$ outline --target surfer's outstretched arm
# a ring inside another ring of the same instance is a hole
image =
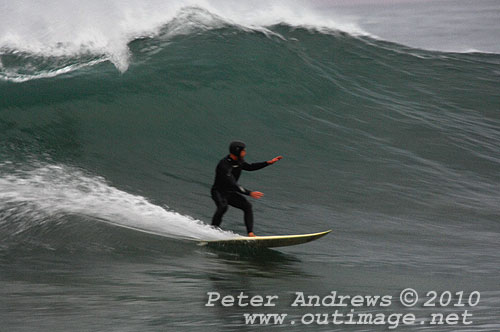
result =
[[[279,160],[280,160],[284,157],[280,156],[278,156],[268,161],[267,161],[255,163],[248,164],[250,163],[244,162],[242,165],[242,169],[248,171],[253,171],[258,170],[273,164]]]
[[[242,169],[246,171],[253,171],[261,169],[266,167],[270,165],[267,161],[263,162],[251,163],[244,162],[241,166]]]

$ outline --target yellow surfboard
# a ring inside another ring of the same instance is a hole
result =
[[[292,235],[268,236],[244,237],[240,237],[231,239],[217,240],[201,241],[197,244],[201,246],[222,247],[227,246],[239,246],[263,248],[279,247],[296,245],[312,241],[324,236],[333,230],[329,230],[323,232],[306,234]]]

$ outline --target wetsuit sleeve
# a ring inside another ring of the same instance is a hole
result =
[[[265,161],[263,162],[254,163],[248,164],[250,163],[244,162],[241,166],[241,168],[246,171],[253,171],[261,169],[270,165]]]
[[[223,177],[225,183],[225,187],[232,191],[233,191],[247,195],[250,195],[251,191],[239,185],[234,177],[232,173],[232,168],[224,165],[220,165],[218,168],[218,172],[220,172],[220,175],[222,179]]]

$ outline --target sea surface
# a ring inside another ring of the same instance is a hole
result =
[[[500,324],[500,2],[496,1],[254,1],[250,2],[212,1],[0,1],[0,328],[1,332],[30,331],[348,331],[400,330],[407,331],[499,331]],[[266,194],[261,200],[252,200],[256,235],[297,234],[333,230],[328,236],[300,246],[263,250],[203,247],[198,241],[231,238],[245,233],[242,211],[229,209],[219,231],[209,226],[215,206],[209,195],[217,162],[226,155],[230,141],[238,139],[247,143],[247,162],[258,162],[283,154],[284,159],[262,170],[242,173],[241,185]],[[386,317],[378,324],[332,323],[335,310],[345,315],[370,314]],[[347,296],[347,306],[329,306],[330,299],[313,306],[293,305],[300,296]],[[283,324],[248,324],[244,314],[287,314]],[[237,295],[275,297],[274,306],[238,305]],[[348,302],[357,295],[388,297],[391,305],[369,305],[365,300]],[[404,307],[400,295],[408,288],[416,290],[419,300]],[[452,317],[440,325],[432,322],[434,312]],[[399,315],[415,315],[415,323],[405,325]],[[234,305],[222,305],[224,295],[236,298]],[[214,293],[221,294],[215,306],[206,306]],[[315,318],[328,315],[327,324]]]

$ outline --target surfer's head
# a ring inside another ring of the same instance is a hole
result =
[[[246,154],[246,149],[245,151],[246,146],[245,143],[244,143],[240,141],[234,141],[230,143],[229,150],[230,154],[234,155],[237,159],[243,159]]]

